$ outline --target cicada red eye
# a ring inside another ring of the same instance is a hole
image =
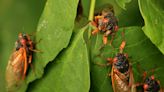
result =
[[[113,60],[113,62],[117,62],[117,58],[115,57]]]
[[[23,46],[25,46],[27,42],[25,39],[21,39],[20,41]]]
[[[103,20],[104,24],[105,23],[109,22],[109,19],[105,18]]]
[[[144,84],[143,86],[144,90],[147,90],[148,88],[148,84]]]
[[[156,78],[152,75],[151,78],[153,80]]]

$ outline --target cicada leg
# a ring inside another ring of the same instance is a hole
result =
[[[31,51],[36,52],[42,52],[42,51],[34,49],[30,49]]]
[[[91,22],[90,23],[90,24],[96,27],[97,27],[97,23],[93,21]]]
[[[136,92],[136,87],[134,82],[134,78],[132,70],[132,66],[130,64],[130,69],[129,74],[130,72],[129,83],[129,88],[131,88],[131,92]]]
[[[106,35],[104,35],[103,38],[103,44],[106,45],[108,40]]]
[[[94,35],[98,33],[99,31],[97,27],[96,29],[92,31],[92,35]]]
[[[29,63],[31,68],[34,73],[35,73],[35,72],[32,62],[32,55],[30,55],[29,58],[28,64]]]
[[[106,64],[102,64],[97,62],[94,62],[94,64],[104,67],[106,67],[112,64],[113,60],[112,58],[108,58],[104,60],[107,60],[107,63]],[[100,57],[104,59],[105,58],[100,55],[97,55]]]
[[[114,67],[112,66],[111,74],[108,76],[111,76],[112,83],[113,91],[116,92],[115,84],[115,80],[113,74],[114,76]]]
[[[114,48],[112,44],[113,40],[114,40],[115,36],[116,33],[111,31],[110,29],[110,31],[111,39],[109,43],[109,45],[113,47]]]

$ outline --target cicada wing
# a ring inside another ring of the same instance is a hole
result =
[[[114,76],[114,70],[113,72],[114,68],[112,65],[111,73],[111,77],[112,83],[113,91],[116,92],[116,86]]]
[[[22,77],[23,69],[22,71],[23,67],[24,60],[23,55],[23,51],[19,50],[18,51],[14,51],[10,57],[9,62],[8,60],[8,64],[6,70],[6,84],[7,90],[11,90],[18,86],[20,84],[21,80],[19,79]]]
[[[131,87],[131,92],[136,92],[136,87],[133,74],[132,69],[131,65],[130,67],[129,70],[130,68],[129,74],[130,72],[129,83]]]

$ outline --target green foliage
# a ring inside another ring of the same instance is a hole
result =
[[[93,0],[76,0],[39,0],[16,0],[18,1],[10,0],[9,1],[0,0],[0,47],[0,88],[2,92],[6,92],[5,81],[5,71],[8,60],[11,54],[16,40],[19,32],[23,32],[33,34],[32,39],[35,39],[36,45],[36,49],[40,51],[34,53],[32,63],[34,67],[34,72],[30,66],[26,78],[21,85],[16,88],[14,92],[85,92],[112,92],[111,79],[108,75],[110,73],[111,67],[102,67],[94,63],[99,63],[106,64],[106,57],[114,57],[119,51],[119,47],[123,39],[121,34],[124,30],[125,36],[126,46],[124,50],[125,53],[128,53],[133,68],[133,72],[135,77],[135,82],[141,82],[142,80],[141,74],[144,70],[149,71],[154,68],[155,68],[154,74],[155,78],[159,79],[162,85],[164,85],[164,75],[161,74],[164,70],[163,66],[164,56],[164,39],[162,30],[164,30],[163,27],[163,11],[164,7],[162,6],[163,2],[162,0],[155,1],[155,0],[150,1],[146,0],[96,0],[95,7],[91,6],[94,10],[95,14],[100,12],[105,7],[113,7],[115,14],[119,21],[119,30],[116,34],[113,44],[114,48],[112,48],[109,44],[101,50],[98,49],[102,46],[102,36],[101,32],[94,36],[90,34],[94,27],[87,23],[90,22],[87,20],[90,12],[94,11],[90,10],[90,5]],[[140,65],[140,70],[138,67],[138,62]],[[111,36],[107,39],[110,40]],[[81,6],[82,12],[80,9]]]
[[[139,0],[139,4],[141,13],[144,19],[145,25],[143,28],[144,33],[149,37],[154,44],[158,47],[160,51],[164,54],[164,31],[163,33],[164,27],[164,23],[163,25],[164,17],[164,5],[163,7],[164,1],[162,0],[151,0],[153,1],[145,0]]]
[[[89,59],[88,55],[87,46],[83,36],[85,31],[88,28],[86,27],[77,31],[80,31],[74,34],[73,35],[71,41],[67,49],[63,50],[55,60],[54,59],[52,63],[49,63],[48,67],[46,67],[46,69],[45,74],[41,80],[38,80],[33,83],[30,86],[29,92],[46,92],[44,91],[53,92],[88,92],[90,87],[90,78],[89,63]]]

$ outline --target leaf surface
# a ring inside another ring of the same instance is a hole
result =
[[[89,63],[89,59],[88,55],[87,46],[83,36],[85,31],[88,28],[86,27],[85,27],[74,34],[68,47],[62,51],[56,59],[51,63],[50,62],[46,68],[45,74],[42,79],[40,79],[36,81],[29,86],[29,92],[89,92],[90,84],[90,78]]]
[[[146,35],[147,37],[148,35],[148,39],[149,37],[151,41],[158,47],[160,51],[164,54],[164,31],[163,33],[164,27],[164,22],[163,24],[164,20],[164,5],[163,7],[164,1],[162,0],[151,0],[153,1],[145,0],[137,0],[139,1],[139,5],[141,13],[145,23],[145,27],[144,25],[143,30]]]

